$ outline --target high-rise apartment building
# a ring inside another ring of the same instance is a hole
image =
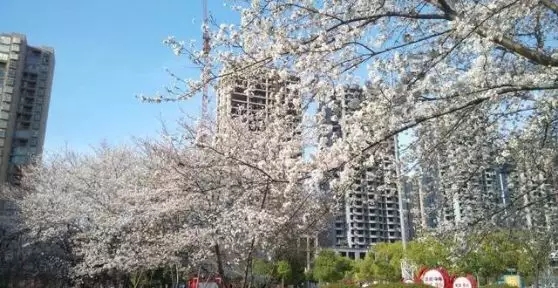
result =
[[[39,47],[29,46],[24,35],[13,33],[0,34],[0,95],[1,99],[0,116],[0,183],[11,182],[17,182],[19,167],[28,163],[42,153],[46,128],[55,61],[53,48],[47,47]]]
[[[525,157],[519,150],[503,164],[498,164],[495,155],[499,154],[499,148],[492,144],[498,135],[484,130],[477,132],[477,139],[461,137],[447,141],[450,137],[443,138],[437,143],[430,139],[440,139],[436,133],[448,133],[448,129],[452,131],[457,123],[464,120],[447,118],[451,124],[435,123],[419,132],[419,137],[424,137],[425,141],[421,142],[421,154],[429,155],[420,163],[420,174],[413,189],[416,191],[413,205],[419,212],[420,228],[429,229],[445,226],[467,226],[473,224],[486,224],[504,227],[528,227],[550,222],[548,213],[532,213],[536,210],[553,212],[557,197],[548,197],[548,190],[554,185],[549,177],[541,177],[549,182],[531,187],[533,179],[525,179],[526,175],[532,175],[537,172],[537,168],[516,160]],[[479,122],[488,122],[488,116],[479,112],[467,115],[466,124],[474,126]],[[542,198],[545,205],[537,208],[536,201]],[[527,153],[533,153],[530,144]]]
[[[396,150],[396,143],[395,138],[384,142],[373,152],[368,156],[375,160],[373,165],[362,165],[352,186],[344,192],[345,196],[340,205],[340,209],[332,221],[332,226],[328,234],[328,243],[324,244],[337,250],[342,256],[347,256],[351,258],[362,258],[372,245],[382,242],[393,242],[401,240],[401,227],[396,168],[395,164]],[[334,97],[321,103],[318,109],[320,114],[320,145],[322,149],[326,149],[337,139],[343,137],[348,132],[343,129],[342,119],[355,111],[365,95],[363,89],[357,86],[345,86],[341,92],[341,97]],[[328,184],[324,182],[323,189],[329,189]]]
[[[558,183],[542,171],[532,163],[515,163],[513,166],[509,165],[505,171],[507,173],[501,173],[505,195],[504,202],[503,219],[502,224],[507,226],[520,227],[523,229],[543,231],[546,230],[554,236],[556,242],[558,242],[558,203],[558,196],[556,192],[558,188]]]
[[[445,116],[422,126],[417,130],[418,142],[419,167],[413,188],[415,196],[412,204],[416,211],[417,229],[452,228],[478,223],[484,223],[497,225],[501,222],[499,218],[494,212],[502,207],[506,196],[504,169],[496,164],[497,147],[493,145],[498,135],[485,130],[476,131],[475,135],[467,137],[456,135],[454,130],[458,130],[461,126],[480,126],[488,121],[488,116],[481,112],[469,112],[465,117],[459,114]]]
[[[227,118],[243,115],[258,116],[251,119],[254,123],[254,129],[259,129],[264,122],[271,117],[278,117],[285,118],[287,123],[291,123],[293,127],[299,124],[302,118],[301,110],[294,106],[293,99],[301,96],[289,87],[299,81],[296,77],[291,77],[287,80],[281,80],[278,76],[265,69],[260,75],[252,77],[248,76],[228,77],[221,80],[218,90],[217,105],[217,119],[218,125]],[[264,76],[267,71],[270,75]]]
[[[443,171],[449,167],[445,167],[440,173],[437,168],[423,169],[422,174],[414,177],[407,189],[411,189],[409,200],[409,210],[413,210],[412,217],[413,230],[429,230],[443,227],[450,228],[477,222],[483,219],[482,223],[490,223],[496,225],[503,225],[502,221],[503,215],[492,213],[502,209],[509,198],[508,173],[503,167],[493,167],[468,176],[467,182],[460,190],[451,192],[445,180],[439,178],[444,176]]]
[[[292,154],[293,158],[301,157],[303,151],[302,130],[302,113],[300,95],[297,90],[293,88],[299,80],[295,77],[289,77],[286,81],[269,69],[262,69],[261,74],[250,76],[246,75],[222,78],[217,91],[217,130],[222,129],[227,126],[227,119],[246,117],[241,119],[248,122],[250,131],[259,131],[269,128],[267,124],[273,122],[275,130],[283,143],[293,145]]]

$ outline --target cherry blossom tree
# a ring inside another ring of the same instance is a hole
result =
[[[165,137],[163,141],[150,145],[152,152],[162,157],[162,189],[174,191],[178,211],[188,211],[192,226],[183,231],[199,242],[200,259],[214,264],[219,274],[226,275],[228,270],[242,268],[243,280],[248,278],[254,255],[263,253],[271,255],[285,244],[282,240],[291,239],[297,235],[319,231],[333,206],[321,193],[319,189],[297,180],[310,172],[308,163],[301,157],[303,143],[288,117],[265,122],[253,121],[264,116],[257,114],[220,119],[218,130],[206,141],[199,141],[195,130],[189,125],[182,125],[184,130],[173,137]],[[286,125],[294,129],[285,129]]]
[[[313,164],[318,176],[313,180],[338,174],[329,172],[342,170],[340,180],[351,182],[353,171],[361,165],[371,150],[392,137],[404,133],[411,135],[402,145],[408,147],[411,163],[399,164],[412,170],[424,171],[441,157],[441,150],[447,151],[444,157],[451,157],[452,168],[443,174],[445,196],[450,203],[455,194],[462,198],[475,193],[475,183],[482,180],[479,175],[492,168],[512,140],[530,131],[544,131],[543,123],[531,120],[548,118],[556,114],[558,81],[558,48],[555,40],[558,28],[558,7],[554,1],[543,0],[526,2],[513,0],[481,1],[418,0],[410,1],[386,0],[318,1],[262,0],[244,1],[225,1],[242,18],[239,25],[222,24],[211,33],[212,51],[208,56],[193,42],[184,42],[171,37],[164,42],[177,54],[187,56],[190,61],[209,71],[200,79],[184,79],[172,74],[176,81],[168,90],[168,94],[143,99],[156,102],[190,99],[206,85],[222,88],[240,75],[247,78],[261,76],[261,68],[273,68],[284,80],[294,74],[301,80],[290,88],[299,91],[303,109],[310,103],[343,98],[339,88],[346,84],[359,83],[365,90],[363,100],[356,104],[356,111],[340,120],[345,133],[329,147],[316,153]],[[475,196],[476,200],[486,203],[478,209],[485,216],[499,209],[488,204],[490,200]],[[419,147],[429,147],[437,153],[427,153]],[[463,219],[463,223],[473,223],[478,219]]]
[[[320,191],[309,185],[295,181],[308,171],[309,165],[301,158],[302,144],[299,137],[275,122],[260,129],[254,129],[253,116],[247,116],[221,121],[220,132],[207,130],[207,138],[202,142],[194,132],[199,128],[184,122],[177,134],[166,133],[159,139],[140,139],[135,146],[121,147],[99,146],[91,155],[66,152],[52,156],[43,163],[29,168],[24,174],[21,187],[13,187],[24,226],[30,230],[29,237],[36,242],[54,243],[58,241],[64,243],[67,265],[71,268],[72,278],[77,280],[98,279],[105,277],[117,278],[133,273],[171,266],[186,272],[199,271],[200,267],[227,277],[236,272],[245,280],[249,278],[251,263],[256,254],[272,253],[295,235],[319,231],[325,217],[332,208],[329,201],[317,201]]]
[[[55,155],[42,164],[31,167],[26,172],[21,187],[14,188],[15,194],[21,197],[18,201],[20,212],[25,225],[30,231],[30,237],[35,241],[49,243],[63,243],[67,263],[72,269],[73,277],[82,278],[112,271],[121,271],[126,272],[178,262],[180,258],[177,250],[166,250],[173,248],[160,244],[172,222],[167,223],[160,199],[166,196],[157,189],[145,157],[140,151],[125,147],[114,148],[102,146],[91,155],[82,155],[70,152],[66,152]]]

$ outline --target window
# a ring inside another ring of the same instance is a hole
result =
[[[29,130],[30,127],[30,123],[28,122],[25,122],[21,123],[19,128],[22,130]]]
[[[6,64],[4,63],[0,63],[0,80],[2,77],[3,79],[6,72]]]
[[[5,36],[0,36],[0,44],[10,44],[11,42],[11,37]]]
[[[33,108],[32,105],[22,105],[22,107],[21,108],[23,113],[31,113]]]
[[[40,121],[41,119],[41,114],[39,113],[35,113],[34,116],[34,121]]]
[[[6,135],[6,129],[0,129],[0,138],[4,138]]]
[[[19,165],[23,164],[27,162],[27,157],[23,155],[15,155],[11,157],[10,162],[14,164]]]
[[[13,78],[7,78],[6,83],[6,85],[10,86],[14,86],[15,84],[15,79]]]
[[[32,137],[30,141],[30,146],[32,147],[36,147],[38,143],[38,141],[37,137]]]
[[[14,141],[15,146],[19,147],[26,146],[27,146],[28,142],[28,139],[23,138],[19,138]]]

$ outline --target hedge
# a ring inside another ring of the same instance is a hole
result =
[[[518,287],[507,285],[509,284],[489,284],[487,285],[482,285],[481,288],[516,288]]]
[[[400,283],[379,283],[372,285],[368,286],[368,288],[432,288],[432,286],[430,286],[423,284],[418,284],[414,283],[410,284]],[[326,285],[320,285],[320,288],[360,288],[360,285],[358,283],[336,282],[338,283],[333,283]],[[509,288],[507,287],[489,287],[492,288]]]

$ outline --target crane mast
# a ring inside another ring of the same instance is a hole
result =
[[[203,60],[202,58],[203,64],[202,79],[203,83],[202,100],[202,108],[201,115],[202,125],[208,125],[208,107],[209,103],[208,86],[209,75],[210,69],[208,61],[209,55],[211,49],[210,42],[210,37],[208,27],[208,13],[207,0],[202,0],[203,12]]]

